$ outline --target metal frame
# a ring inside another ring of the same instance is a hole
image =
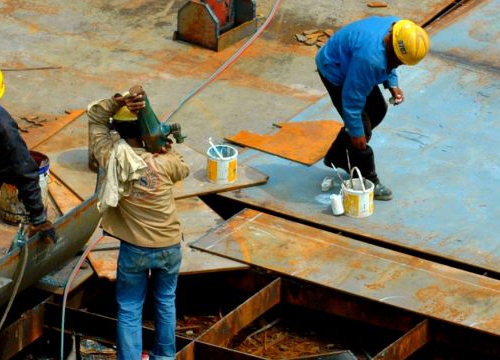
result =
[[[363,324],[375,330],[374,336],[384,331],[393,334],[394,340],[382,345],[381,350],[372,358],[377,360],[398,359],[405,359],[423,347],[432,347],[449,346],[469,352],[482,354],[486,358],[500,355],[500,341],[496,336],[449,324],[439,320],[427,318],[389,305],[372,301],[343,293],[336,290],[301,281],[259,273],[253,270],[231,272],[203,274],[195,277],[191,275],[181,276],[179,280],[180,285],[192,288],[189,281],[212,277],[218,279],[220,288],[228,299],[235,290],[245,295],[246,299],[225,315],[216,323],[194,339],[177,336],[177,359],[181,360],[222,358],[227,359],[266,359],[266,357],[243,353],[227,347],[232,338],[253,322],[275,307],[291,305],[300,309],[317,311],[358,324]],[[0,348],[0,360],[8,359],[41,336],[44,330],[60,331],[61,305],[52,300],[43,302],[27,311],[0,333],[0,344],[9,344]],[[116,318],[69,307],[66,310],[66,333],[96,339],[104,343],[113,344],[115,340]],[[154,329],[147,327],[143,327],[144,348],[150,348],[154,339]],[[178,301],[182,303],[191,301],[196,308],[195,299],[183,299],[178,297]],[[334,355],[325,354],[326,358],[335,359]],[[209,303],[210,294],[204,294]]]

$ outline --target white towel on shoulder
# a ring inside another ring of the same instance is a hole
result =
[[[142,174],[142,170],[148,166],[141,157],[135,153],[131,146],[127,144],[125,140],[121,139],[114,143],[110,155],[105,178],[98,196],[97,208],[101,214],[109,207],[116,207],[120,199],[124,196],[128,196],[132,190],[133,182],[140,178]]]

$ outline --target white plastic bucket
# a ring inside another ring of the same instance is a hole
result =
[[[26,215],[26,210],[22,202],[18,198],[18,189],[13,185],[4,183],[0,189],[0,215],[5,222],[12,224],[17,224],[25,219]],[[48,203],[48,191],[49,169],[50,165],[48,157],[41,153],[33,151],[29,152],[39,167],[38,173],[39,175],[39,183],[41,191],[42,201],[45,209],[47,209]]]
[[[355,167],[351,169],[350,178],[351,179],[343,181],[342,186],[344,211],[347,216],[358,218],[363,218],[372,215],[374,210],[374,205],[373,201],[374,195],[374,184],[369,180],[362,178],[359,168]],[[359,178],[353,179],[353,174],[356,170]]]
[[[207,151],[207,177],[210,182],[218,184],[228,184],[234,182],[237,177],[237,162],[238,152],[236,148],[228,145],[215,145],[216,150],[211,146]]]

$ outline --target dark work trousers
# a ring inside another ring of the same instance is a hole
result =
[[[374,153],[371,147],[367,145],[366,150],[358,150],[353,147],[348,133],[345,127],[343,127],[334,141],[324,158],[324,165],[331,167],[332,162],[337,168],[341,168],[347,171],[349,170],[347,155],[347,150],[349,155],[349,159],[351,167],[357,166],[364,177],[375,183],[379,182],[375,167]],[[375,86],[371,92],[367,97],[365,106],[362,112],[362,117],[365,135],[368,143],[370,139],[374,128],[381,123],[387,112],[387,103],[381,92],[379,87]],[[328,92],[335,107],[340,115],[343,116],[342,93],[342,86],[336,86],[330,82],[319,73],[320,77]]]

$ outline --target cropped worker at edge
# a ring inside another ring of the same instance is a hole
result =
[[[382,84],[391,92],[395,105],[401,104],[404,100],[403,91],[399,88],[396,68],[400,65],[417,65],[428,53],[430,44],[428,35],[424,29],[409,20],[401,20],[394,16],[381,17],[375,16],[353,22],[336,32],[320,50],[316,56],[316,63],[320,77],[326,88],[335,107],[343,119],[344,126],[324,157],[324,164],[331,168],[333,163],[335,167],[347,170],[350,162],[351,167],[358,166],[363,176],[375,184],[374,198],[378,200],[391,200],[393,196],[392,191],[381,183],[376,173],[373,149],[368,145],[374,128],[381,123],[387,112],[387,103],[378,85]]]
[[[11,184],[17,187],[19,199],[23,204],[28,214],[29,227],[28,228],[28,238],[39,232],[46,238],[56,242],[56,236],[54,228],[52,224],[47,218],[46,211],[42,199],[38,173],[39,167],[31,155],[25,142],[20,135],[18,125],[7,111],[0,105],[0,188],[3,183]],[[5,94],[5,86],[2,73],[0,70],[0,99]]]
[[[121,169],[117,178],[123,178],[124,171],[129,173],[119,185],[119,189],[126,189],[116,204],[109,202],[109,206],[102,208],[101,201],[105,201],[99,192],[98,209],[104,213],[101,224],[105,234],[121,240],[117,268],[116,298],[118,306],[117,337],[117,360],[141,360],[142,346],[142,312],[149,280],[155,303],[155,340],[148,358],[160,360],[174,360],[176,355],[175,340],[176,312],[175,293],[182,256],[180,243],[182,235],[173,194],[173,184],[189,176],[189,168],[180,155],[175,151],[165,133],[160,141],[165,144],[156,152],[146,150],[152,134],[145,134],[140,130],[144,128],[145,116],[139,117],[137,113],[148,109],[144,94],[130,92],[123,96],[118,94],[111,98],[98,101],[88,106],[87,113],[89,119],[90,145],[91,152],[102,168],[108,170],[104,187],[109,179],[113,161]]]

